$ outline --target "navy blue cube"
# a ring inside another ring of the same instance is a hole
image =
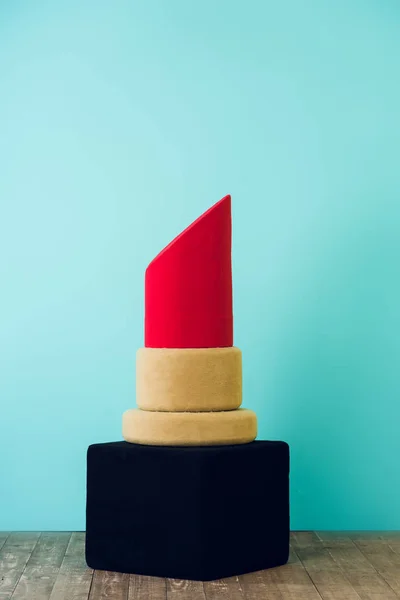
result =
[[[95,569],[182,579],[206,581],[237,575],[286,564],[289,553],[289,446],[283,442],[257,441],[241,445],[202,447],[171,447],[149,446],[119,442],[90,445],[87,457],[86,557],[88,566]]]

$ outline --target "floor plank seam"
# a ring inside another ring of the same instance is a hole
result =
[[[319,536],[316,531],[317,538],[318,537],[332,558],[333,561],[337,564],[339,568],[342,572],[344,576],[348,579],[346,572],[341,565],[335,558],[331,551],[330,547],[326,546],[324,540]],[[394,593],[397,598],[398,596],[394,591],[382,577],[376,569],[370,562],[366,557],[365,557],[375,573],[382,582]],[[356,549],[360,551],[358,547],[354,542],[349,535],[347,537],[350,542]],[[354,590],[354,587],[349,580],[353,588]],[[358,594],[357,590],[354,591]],[[365,554],[361,553],[363,556]]]
[[[33,553],[39,542],[39,541],[42,537],[42,532],[40,532],[38,537],[30,553],[20,574],[10,595],[9,596],[10,600],[12,600],[13,597],[16,589],[25,572],[28,563]]]
[[[324,540],[319,536],[317,532],[315,532],[315,534],[321,544],[321,547],[326,549],[327,550],[329,555],[334,563],[337,567],[344,578],[357,596],[362,600],[362,598],[352,584],[350,579],[345,571],[342,567],[335,559],[330,550],[325,544]]]
[[[88,590],[88,594],[87,596],[88,600],[89,600],[92,588],[94,575],[94,571],[93,569],[92,574],[90,580],[89,588]],[[129,591],[129,586],[128,589]]]
[[[386,579],[382,573],[375,566],[370,560],[363,550],[355,541],[350,538],[355,547],[358,549],[368,562],[375,571],[379,578],[383,580],[388,587],[392,590],[396,597],[400,597],[396,591],[392,586]]]
[[[319,597],[323,600],[323,596],[321,596],[321,594],[318,588],[314,582],[302,560],[298,554],[293,546],[292,545],[291,549],[293,553],[297,558],[302,566],[308,577],[311,583],[315,589]]]
[[[399,550],[395,547],[392,546],[390,542],[391,541],[387,541],[387,543],[390,548],[396,555],[400,555],[400,548],[399,546]],[[400,537],[399,538],[400,540]]]
[[[8,533],[8,536],[7,534],[0,546],[0,550],[4,547],[7,541],[10,536],[10,533]]]

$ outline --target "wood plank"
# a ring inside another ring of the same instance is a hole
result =
[[[0,582],[0,600],[8,600],[10,599],[32,553],[39,539],[40,534],[35,532],[24,533],[11,533],[8,537],[0,551],[0,571],[1,575]]]
[[[270,569],[241,575],[238,579],[243,594],[246,600],[259,600],[259,598],[268,598],[268,600],[284,600],[284,595],[285,590],[281,590],[275,576],[271,578]],[[290,547],[290,551],[288,565],[296,565],[301,567],[301,564],[297,556],[292,547]]]
[[[341,569],[333,559],[316,534],[311,532],[295,532],[291,537],[293,546],[295,549],[300,560],[304,566],[323,600],[361,600],[359,596]]]
[[[176,579],[166,579],[167,591],[167,600],[206,600],[203,583],[198,581],[192,581]]]
[[[44,532],[41,535],[31,555],[27,564],[27,568],[33,566],[49,566],[60,567],[71,537],[71,532]]]
[[[213,581],[204,582],[204,591],[207,600],[243,600],[247,599],[242,588],[238,577],[231,577]]]
[[[5,543],[10,534],[10,532],[0,532],[0,551],[1,549]]]
[[[166,580],[162,578],[138,575],[130,575],[128,600],[165,600],[167,596],[166,584]]]
[[[296,561],[277,568],[265,571],[266,576],[266,580],[274,583],[282,595],[283,600],[320,600],[321,596],[312,581],[309,575],[299,559]],[[292,549],[292,553],[298,557],[294,549]]]
[[[12,600],[48,600],[57,577],[71,534],[66,532],[56,533],[46,533],[41,534],[40,538],[33,551],[28,561],[21,577],[12,595]]]
[[[30,551],[31,554],[33,550],[41,535],[40,532],[11,532],[8,537],[5,546],[10,549],[11,548],[18,550]]]
[[[352,538],[353,543],[357,546],[362,553],[373,566],[377,570],[391,567],[400,569],[400,555],[394,551],[387,541],[380,537],[357,535]]]
[[[383,579],[376,573],[358,573],[354,570],[349,576],[349,580],[361,599],[362,600],[398,600],[398,597]]]
[[[306,548],[318,544],[322,545],[322,542],[314,531],[292,531],[290,535],[290,544],[297,556],[298,556],[298,548]]]
[[[321,597],[324,600],[360,600],[360,596],[346,577],[344,573],[339,570],[334,569],[325,571],[321,569],[315,569],[308,572]]]
[[[376,571],[350,538],[342,533],[330,532],[315,532],[336,563],[341,567],[344,572],[369,573]]]
[[[289,550],[289,555],[288,564],[297,564],[301,563],[301,562],[297,553],[295,549],[295,545],[293,543],[292,533],[291,538]]]
[[[92,583],[89,595],[89,600],[127,600],[129,591],[129,575],[125,574],[107,571],[95,571],[93,575]]]
[[[239,576],[239,583],[246,600],[258,600],[261,598],[268,598],[268,600],[283,600],[283,596],[275,582],[268,579],[267,571],[258,571],[256,572],[250,573]]]
[[[333,559],[343,571],[354,589],[362,600],[399,600],[393,589],[388,584],[380,575],[350,538],[345,533],[337,534],[329,532],[315,532],[323,544],[328,550]]]
[[[385,532],[382,537],[396,553],[400,554],[400,531],[395,531],[397,532]]]
[[[26,567],[11,597],[12,600],[48,600],[58,574],[59,568],[51,565],[35,565],[31,567]]]
[[[353,531],[355,532],[348,531],[346,536],[353,541],[357,541],[362,545],[365,543],[374,543],[374,545],[387,543],[384,537],[384,532],[376,531]]]
[[[257,600],[265,597],[272,600],[321,600],[321,597],[301,562],[292,544],[291,546],[289,560],[287,564],[279,567],[241,576],[239,579],[242,585],[246,599]]]
[[[400,597],[400,554],[396,553],[382,537],[364,536],[358,536],[353,537],[353,541],[367,559],[395,593]]]
[[[93,576],[93,570],[88,568],[86,564],[84,551],[85,543],[85,534],[82,532],[74,532],[71,536],[68,546],[49,600],[87,600],[89,595]]]
[[[65,558],[69,558],[74,560],[82,566],[86,566],[85,555],[85,540],[86,536],[85,532],[73,532],[71,536],[70,540],[65,553]]]

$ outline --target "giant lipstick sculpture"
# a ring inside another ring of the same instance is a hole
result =
[[[123,442],[91,445],[88,451],[86,560],[92,568],[158,576],[205,580],[248,572],[282,564],[287,561],[289,546],[289,448],[284,442],[254,441],[257,434],[257,418],[253,411],[242,408],[242,352],[233,345],[231,242],[231,198],[227,195],[197,219],[161,251],[147,267],[145,277],[145,342],[136,355],[136,407],[123,414]]]
[[[136,399],[139,409],[128,410],[123,416],[123,438],[129,442],[157,445],[213,445],[246,443],[254,440],[257,433],[256,415],[252,411],[239,408],[242,401],[242,359],[240,350],[233,345],[231,242],[231,197],[226,196],[207,211],[172,241],[148,266],[145,276],[145,347],[137,351],[136,374]]]

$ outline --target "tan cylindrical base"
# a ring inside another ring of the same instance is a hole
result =
[[[242,399],[242,358],[241,351],[235,347],[223,348],[177,349],[142,348],[137,351],[136,362],[136,401],[139,408],[148,411],[170,411],[174,412],[197,411],[225,411],[237,409],[241,405]]]
[[[240,409],[232,411],[214,412],[199,412],[195,413],[187,412],[151,412],[138,409],[132,409],[125,412],[123,416],[123,437],[128,442],[148,445],[173,446],[190,446],[242,444],[253,441],[257,434],[257,420],[256,415],[252,410]]]

